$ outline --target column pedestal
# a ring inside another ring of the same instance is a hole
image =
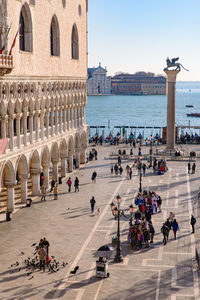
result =
[[[167,132],[166,149],[169,150],[174,150],[175,146],[176,130],[176,77],[180,70],[165,70],[164,68],[164,70],[167,75],[167,95],[168,99],[167,104]]]
[[[58,162],[53,162],[53,180],[56,182],[58,182]]]
[[[46,188],[48,189],[49,187],[49,166],[43,166],[44,179],[44,183],[43,183]]]

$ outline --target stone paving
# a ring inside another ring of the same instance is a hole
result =
[[[169,172],[162,176],[153,175],[152,170],[148,170],[146,176],[142,178],[143,189],[149,189],[158,192],[163,199],[162,212],[153,216],[153,221],[156,231],[155,240],[149,249],[144,249],[139,252],[133,252],[127,242],[128,221],[121,220],[121,240],[123,259],[123,263],[115,264],[111,259],[109,265],[110,278],[100,279],[95,276],[95,252],[102,245],[111,243],[112,237],[116,235],[117,223],[110,212],[110,203],[119,192],[122,198],[121,207],[126,210],[131,203],[138,190],[139,182],[137,171],[134,170],[132,180],[110,174],[110,165],[109,152],[117,148],[109,146],[97,147],[99,160],[90,162],[84,167],[71,175],[73,180],[78,175],[80,182],[80,193],[67,193],[66,179],[59,187],[59,199],[55,201],[50,193],[47,197],[47,203],[36,200],[30,208],[24,208],[15,213],[11,222],[0,222],[0,299],[64,299],[77,300],[158,299],[180,300],[185,299],[199,299],[199,285],[197,265],[195,259],[195,246],[198,250],[200,237],[198,219],[196,235],[191,235],[190,216],[193,211],[197,217],[198,211],[197,194],[199,190],[199,175],[200,163],[196,162],[197,167],[196,175],[187,175],[187,162],[168,161]],[[23,266],[23,262],[26,257],[33,257],[34,248],[30,246],[44,236],[50,241],[50,255],[54,255],[60,262],[68,262],[67,266],[52,274],[40,271],[34,271],[29,277]],[[162,236],[159,229],[171,210],[174,211],[180,227],[177,240],[173,240],[172,233],[166,246],[162,246]],[[96,200],[95,214],[91,216],[89,201],[93,195]],[[91,177],[93,170],[97,172],[97,183],[91,183]],[[69,273],[77,264],[80,268],[75,276]],[[19,262],[19,266],[9,267],[17,261]],[[149,148],[144,147],[143,152],[148,152]],[[97,214],[97,208],[100,208],[100,215]],[[127,162],[123,162],[124,171]],[[199,147],[192,147],[196,152]],[[120,148],[125,148],[124,144]],[[24,255],[20,254],[23,250]]]

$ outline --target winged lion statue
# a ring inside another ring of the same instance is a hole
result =
[[[167,66],[168,67],[164,68],[164,72],[165,70],[169,70],[169,68],[171,68],[175,67],[174,71],[175,70],[181,70],[181,66],[184,70],[188,71],[190,71],[185,68],[184,67],[181,63],[177,62],[179,59],[179,57],[173,58],[170,60],[168,56],[166,60]]]

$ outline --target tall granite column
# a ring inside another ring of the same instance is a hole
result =
[[[164,70],[167,75],[167,99],[168,97],[167,104],[167,134],[166,149],[173,150],[175,147],[176,127],[176,77],[180,70],[165,70],[164,68]]]

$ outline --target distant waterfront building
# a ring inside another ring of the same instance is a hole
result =
[[[156,77],[154,73],[136,72],[138,73],[132,74],[123,74],[123,73],[116,75],[111,79],[112,81],[112,93],[114,94],[135,95],[133,94],[140,95],[162,95],[166,94],[166,79],[164,76],[158,75]]]
[[[107,72],[106,68],[102,68],[101,65],[101,63],[98,64],[100,65],[96,68],[88,68],[88,72],[87,89],[87,94],[90,95],[100,95],[111,94],[111,77],[107,77]]]

